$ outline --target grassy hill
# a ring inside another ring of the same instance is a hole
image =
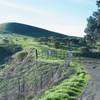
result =
[[[65,35],[60,33],[49,31],[45,29],[40,28],[28,25],[19,23],[2,23],[4,24],[0,24],[0,33],[3,34],[1,33],[6,34],[14,34],[18,35],[29,36],[35,38],[40,42],[52,47],[59,48],[64,48],[62,49],[66,48],[65,49],[69,48],[69,46],[75,49],[79,48],[81,46],[85,44],[83,43],[82,42],[82,38],[78,37],[70,36]]]
[[[15,33],[19,34],[24,35],[35,37],[51,37],[49,36],[58,37],[63,37],[67,36],[59,33],[58,33],[50,31],[49,31],[45,29],[40,28],[28,25],[19,23],[2,23],[4,24],[0,24],[0,31],[3,32],[11,33]]]

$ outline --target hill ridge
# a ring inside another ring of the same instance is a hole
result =
[[[58,37],[63,37],[61,38],[68,36],[60,33],[59,33],[47,30],[48,29],[44,29],[29,25],[21,23],[13,22],[7,22],[9,23],[4,23],[0,24],[0,31],[2,32],[15,33],[19,34],[24,35],[35,37],[51,37],[49,36]]]

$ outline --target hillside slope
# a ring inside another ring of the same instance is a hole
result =
[[[80,86],[82,87],[78,92],[76,96],[76,94],[72,96],[72,95],[69,94],[69,98],[74,98],[73,100],[79,96],[82,91],[82,90],[86,84],[87,76],[83,68],[77,65],[71,66],[67,63],[67,57],[66,59],[68,49],[63,49],[62,47],[56,48],[54,46],[50,46],[54,41],[51,42],[51,44],[49,39],[48,44],[50,45],[43,43],[36,38],[35,39],[35,34],[32,33],[31,35],[26,33],[24,34],[26,35],[19,33],[12,33],[17,29],[17,32],[21,31],[18,28],[13,29],[15,28],[11,25],[12,26],[7,25],[9,26],[4,25],[5,28],[3,28],[3,24],[1,30],[0,35],[0,58],[1,56],[0,63],[3,58],[3,63],[0,64],[0,100],[39,100],[39,98],[45,91],[50,89],[51,88],[55,85],[59,85],[62,81],[63,84],[63,80],[67,79],[68,80],[68,84],[71,80],[73,80],[71,86],[69,84],[68,85],[69,89],[73,84],[75,81],[75,83],[78,82],[78,85],[80,82],[78,81],[83,81],[81,82],[85,83]],[[72,93],[75,92],[78,87],[79,89],[79,85],[78,86],[76,83],[75,88]],[[60,36],[59,39],[60,41],[58,42],[61,42],[61,37],[63,42],[64,42],[62,36]],[[77,80],[78,75],[80,77],[79,80]],[[41,36],[41,30],[40,33],[37,35]],[[49,100],[47,99],[46,98],[41,100]],[[9,30],[9,33],[8,31],[4,32],[5,30]],[[44,38],[48,40],[48,38],[46,37]],[[45,36],[44,32],[42,35]],[[54,36],[55,38],[55,34],[52,33]],[[68,98],[66,97],[64,100],[65,100]],[[71,76],[75,76],[76,77],[71,77]],[[62,85],[60,85],[61,87],[62,89]],[[18,24],[17,24],[17,25],[21,26]],[[25,28],[21,29],[24,30],[24,29]],[[66,41],[68,39],[67,37]],[[50,33],[45,33],[48,34]],[[6,56],[5,54],[6,51]],[[71,100],[73,99],[68,99]],[[84,81],[83,79],[84,77]]]
[[[3,32],[11,33],[15,33],[19,34],[24,35],[35,37],[51,37],[49,36],[58,37],[63,37],[67,36],[59,33],[58,33],[50,31],[49,31],[45,29],[40,28],[28,25],[19,23],[15,23],[11,22],[13,23],[6,23],[0,24],[0,31]]]
[[[0,64],[0,100],[22,100],[26,99],[27,100],[31,100],[39,95],[46,89],[53,86],[56,82],[63,80],[65,80],[63,79],[70,76],[70,75],[75,73],[74,69],[72,68],[65,69],[67,68],[64,65],[64,61],[63,59],[66,53],[65,54],[65,50],[52,48],[48,47],[49,46],[39,44],[39,42],[35,41],[35,39],[31,37],[21,35],[11,34],[2,34],[4,33],[0,34],[0,47],[1,45],[0,52],[0,57],[3,57],[0,59],[2,59],[9,58],[2,64]],[[36,49],[38,52],[38,59],[36,59]],[[48,54],[49,50],[50,51],[54,53],[52,55]],[[5,51],[9,51],[7,53],[5,56]],[[1,63],[1,60],[0,61]]]

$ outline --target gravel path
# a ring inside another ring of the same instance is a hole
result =
[[[89,74],[91,75],[91,79],[85,91],[81,97],[82,98],[77,99],[80,100],[100,100],[100,60],[95,60],[91,59],[89,60],[85,60],[82,62],[86,65],[86,69],[87,69]]]

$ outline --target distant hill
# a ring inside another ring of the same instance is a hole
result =
[[[0,31],[3,32],[11,33],[15,33],[19,34],[24,35],[35,37],[51,37],[49,36],[58,37],[64,37],[68,35],[65,35],[58,33],[50,31],[49,31],[45,29],[40,28],[28,25],[19,23],[12,22],[10,23],[6,23],[0,24]]]

